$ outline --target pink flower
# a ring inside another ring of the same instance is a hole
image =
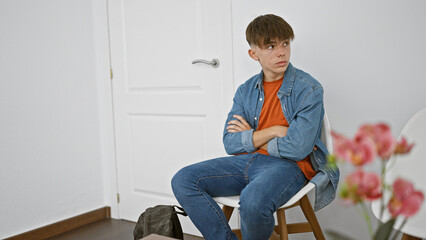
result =
[[[360,127],[358,132],[355,137],[355,139],[362,137],[368,136],[373,140],[376,145],[376,149],[377,153],[382,159],[386,159],[390,157],[394,151],[395,145],[396,147],[396,142],[392,135],[390,128],[387,124],[381,123],[375,124],[366,124]]]
[[[359,138],[363,138],[367,136],[372,139],[376,146],[376,150],[378,155],[383,159],[387,159],[394,153],[395,145],[396,147],[396,142],[392,135],[390,128],[387,124],[381,123],[375,124],[366,124],[360,127],[358,132],[355,137],[355,142]]]
[[[389,202],[388,207],[390,212],[394,218],[400,215],[407,217],[411,217],[418,212],[422,203],[424,199],[423,193],[419,191],[415,191],[412,183],[408,181],[401,178],[397,178],[393,184],[393,193],[392,197]]]
[[[369,201],[380,198],[382,195],[381,186],[381,182],[380,178],[377,174],[373,173],[367,173],[360,169],[357,170],[346,177],[344,185],[341,193],[340,194],[342,198],[352,201],[355,204],[364,200],[369,200]]]
[[[413,147],[414,146],[414,142],[413,144],[408,144],[406,139],[403,136],[399,142],[397,142],[394,153],[397,154],[402,154],[409,153]]]
[[[364,165],[373,161],[376,155],[375,152],[375,146],[373,142],[369,138],[360,136],[356,141],[353,141],[344,137],[344,136],[332,131],[335,153],[337,157],[351,163],[356,166],[360,166]]]

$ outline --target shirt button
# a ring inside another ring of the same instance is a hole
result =
[[[257,117],[255,117],[254,120],[257,120]]]
[[[261,98],[258,100],[262,101],[264,99]]]

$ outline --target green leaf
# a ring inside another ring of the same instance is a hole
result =
[[[354,239],[343,234],[339,232],[332,230],[326,230],[325,233],[328,237],[327,239],[332,240],[354,240]]]
[[[338,160],[335,155],[331,154],[332,155],[328,155],[327,158],[327,165],[331,170],[335,170],[339,167],[337,167],[337,162]]]
[[[392,232],[393,226],[395,223],[395,219],[391,219],[384,224],[379,227],[376,232],[373,239],[376,240],[387,240]]]

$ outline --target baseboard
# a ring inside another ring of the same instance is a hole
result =
[[[4,239],[7,240],[41,240],[49,238],[75,229],[83,226],[103,219],[107,219],[111,217],[111,210],[109,206],[95,210],[67,219],[45,226],[36,229],[17,235]]]

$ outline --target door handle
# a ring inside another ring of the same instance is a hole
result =
[[[219,60],[215,58],[210,61],[202,59],[196,59],[192,61],[192,64],[196,64],[201,63],[205,64],[210,65],[215,68],[217,68],[220,64]]]

